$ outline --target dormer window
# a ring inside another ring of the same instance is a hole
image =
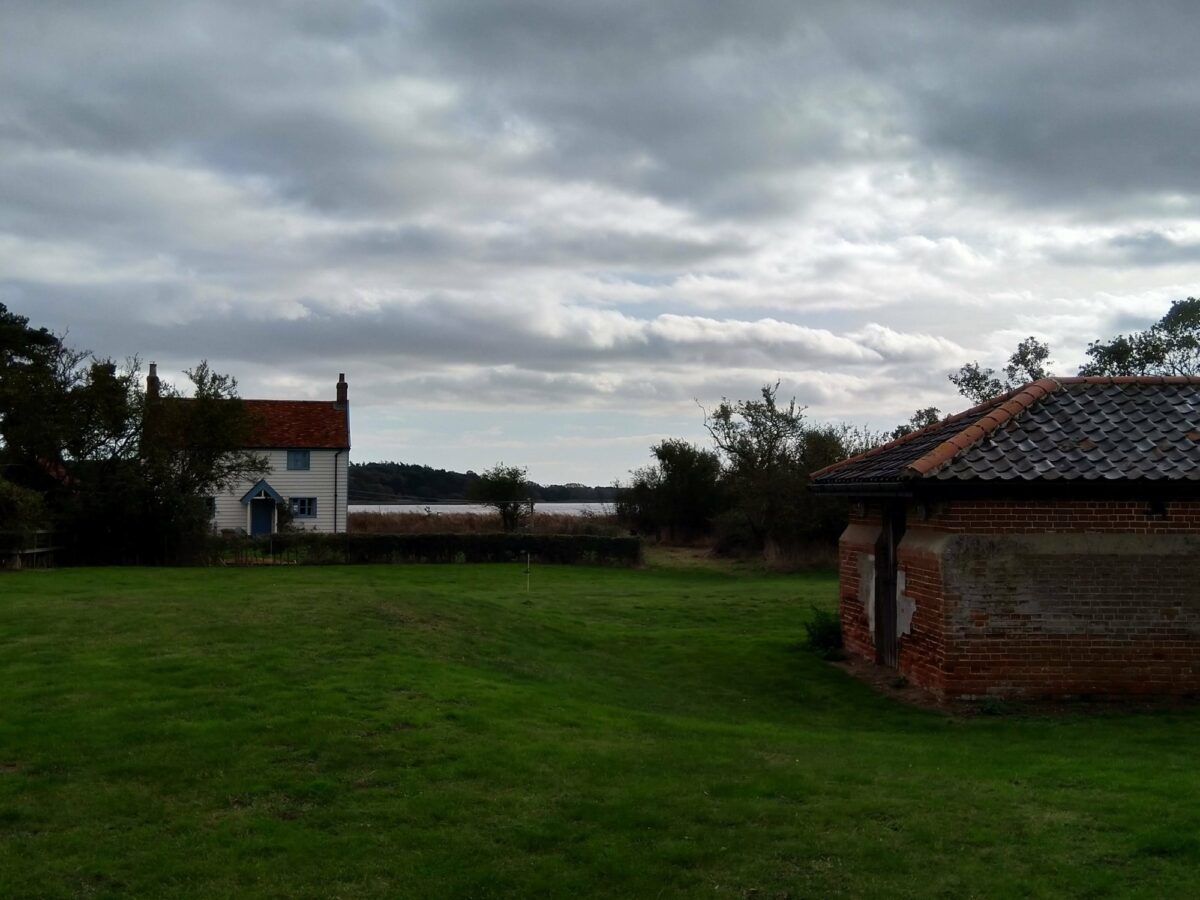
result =
[[[310,450],[287,450],[287,470],[292,471],[306,471],[310,469]]]

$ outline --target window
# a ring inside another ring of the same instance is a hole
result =
[[[317,509],[317,498],[313,497],[294,497],[289,499],[290,508],[295,518],[315,518]]]
[[[206,513],[209,519],[215,518],[216,512],[216,508],[215,497],[211,496],[203,497]]]
[[[290,471],[302,470],[306,471],[310,469],[310,450],[287,450],[287,469]]]

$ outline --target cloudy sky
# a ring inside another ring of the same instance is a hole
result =
[[[1175,299],[1200,293],[1200,72],[1192,63],[1200,18],[1191,4],[1003,3],[836,3],[516,0],[512,2],[208,2],[7,0],[0,9],[0,301],[101,355],[155,359],[170,378],[202,357],[239,378],[244,397],[331,398],[338,371],[352,383],[354,459],[396,459],[461,469],[517,462],[539,481],[611,482],[647,459],[647,447],[662,436],[702,437],[700,404],[745,397],[776,378],[817,418],[883,427],[921,406],[959,407],[945,373],[971,358],[998,365],[1025,334],[1050,341],[1059,372],[1073,372],[1089,340],[1150,323]]]

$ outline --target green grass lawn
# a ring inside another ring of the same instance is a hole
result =
[[[636,571],[565,568],[536,569],[528,595],[519,566],[53,571],[0,576],[0,897],[212,896],[315,897],[746,897],[1195,896],[1200,884],[1200,711],[1078,716],[953,718],[896,705],[797,648],[811,605],[835,602],[833,575],[783,576],[667,566]]]

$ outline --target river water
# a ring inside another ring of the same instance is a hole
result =
[[[495,513],[492,509],[483,505],[466,503],[433,503],[425,504],[349,504],[350,513],[364,512],[417,514],[467,513],[486,514]],[[609,503],[589,502],[540,502],[535,504],[535,513],[544,513],[566,515],[605,515],[613,512],[613,505]]]

